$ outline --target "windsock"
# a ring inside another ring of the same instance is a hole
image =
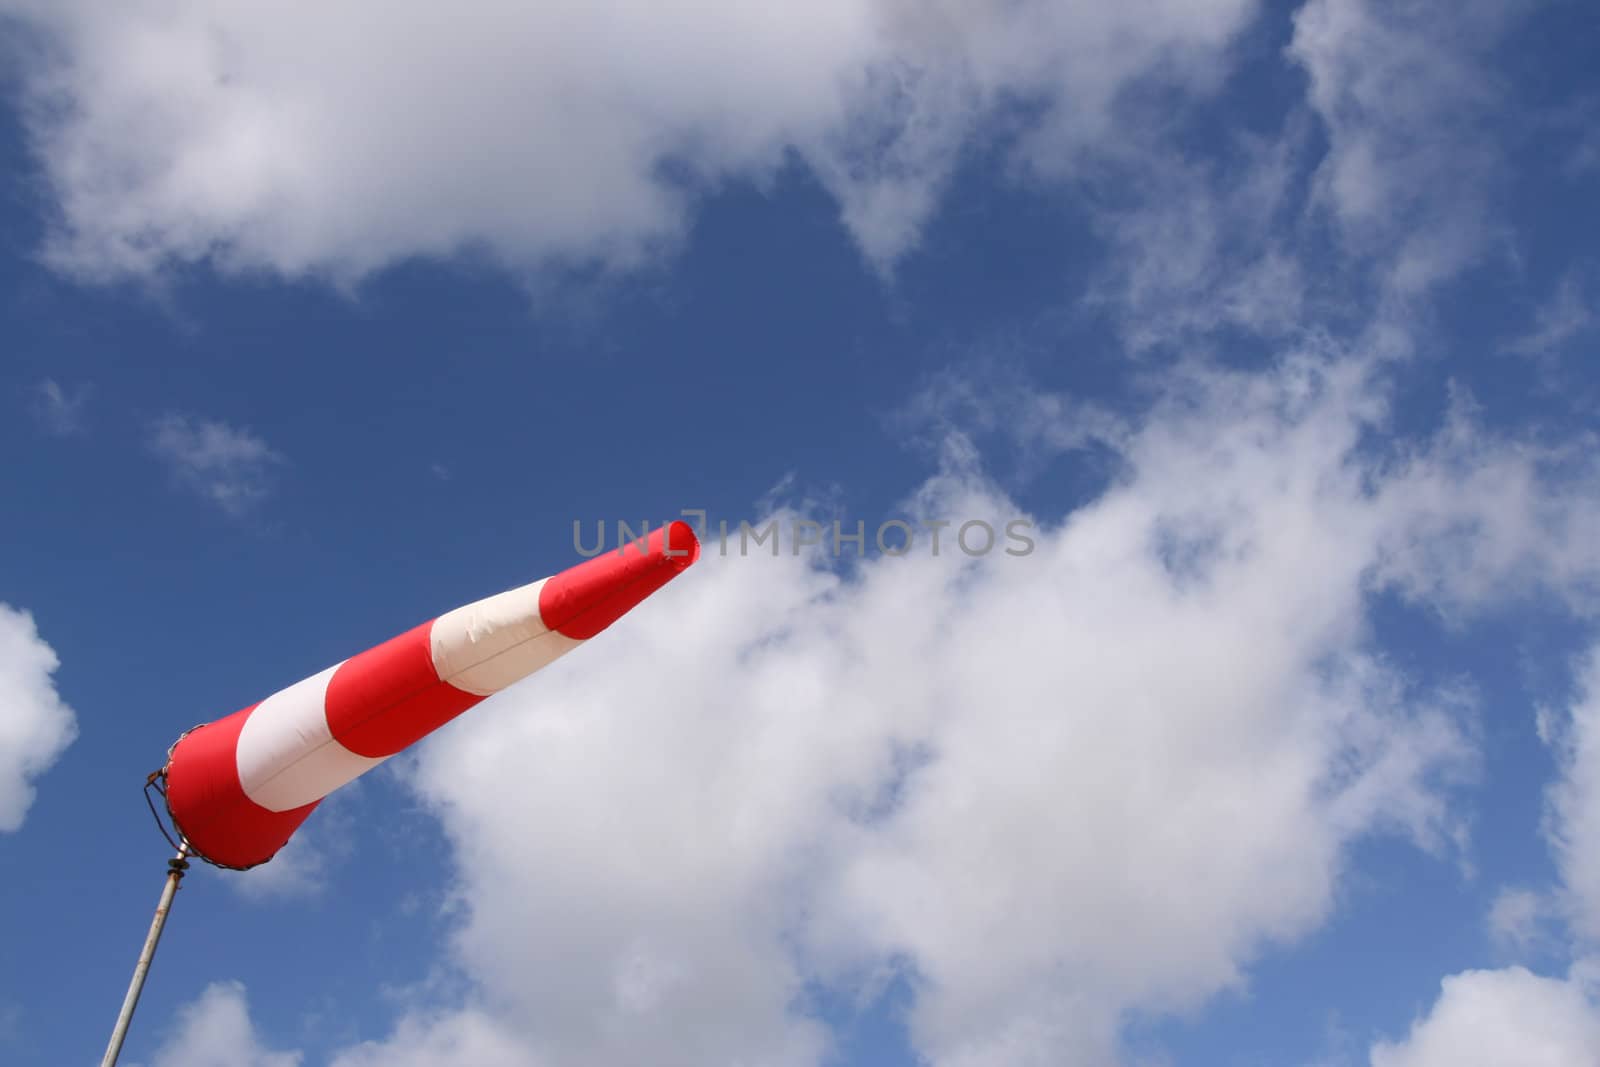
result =
[[[325,796],[431,733],[488,696],[537,671],[601,632],[697,559],[700,547],[689,525],[677,521],[641,539],[542,580],[460,607],[221,719],[189,730],[173,745],[164,770],[167,807],[173,823],[196,855],[220,866],[244,869],[270,860]]]

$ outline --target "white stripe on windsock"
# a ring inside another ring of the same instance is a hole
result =
[[[548,629],[539,612],[539,598],[548,578],[456,608],[435,620],[430,633],[431,654],[438,678],[456,688],[482,697],[497,693],[584,643]]]
[[[384,760],[354,754],[332,738],[326,716],[325,701],[328,683],[340,664],[301,681],[263,700],[248,716],[237,740],[236,757],[240,783],[247,798],[265,809],[278,812],[289,811],[321,798]]]
[[[328,683],[342,663],[268,697],[250,713],[241,731],[236,756],[241,786],[251,801],[270,811],[289,811],[319,799],[388,758],[363,756],[347,749],[332,733],[325,710]],[[548,578],[474,602],[442,615],[430,626],[429,643],[435,677],[456,689],[477,696],[489,696],[540,669],[585,642],[547,629],[539,613],[539,595]]]

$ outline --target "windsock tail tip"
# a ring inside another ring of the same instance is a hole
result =
[[[676,571],[680,572],[698,560],[701,552],[701,545],[691,525],[680,520],[672,522],[663,528],[661,549],[663,556]],[[651,551],[656,550],[652,539]]]
[[[646,538],[625,544],[549,578],[540,593],[539,611],[546,627],[577,640],[592,638],[699,559],[700,544],[688,522],[677,521],[656,529]]]

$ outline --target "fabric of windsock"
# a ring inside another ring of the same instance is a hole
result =
[[[269,861],[326,795],[419,740],[490,695],[535,672],[602,631],[697,559],[700,547],[689,525],[678,521],[553,576],[458,608],[223,718],[188,731],[173,746],[165,770],[167,806],[175,827],[198,856],[223,867],[245,868]]]

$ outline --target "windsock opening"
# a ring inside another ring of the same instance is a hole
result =
[[[235,751],[241,731],[254,706],[188,731],[175,744],[163,772],[167,810],[174,827],[198,858],[222,867],[245,870],[272,859],[321,801],[317,800],[287,811],[270,811],[251,802],[241,788],[236,769]]]
[[[570,638],[585,640],[598,634],[698,559],[701,547],[690,524],[678,520],[656,530],[646,538],[627,543],[548,579],[540,593],[539,612],[546,626]]]

